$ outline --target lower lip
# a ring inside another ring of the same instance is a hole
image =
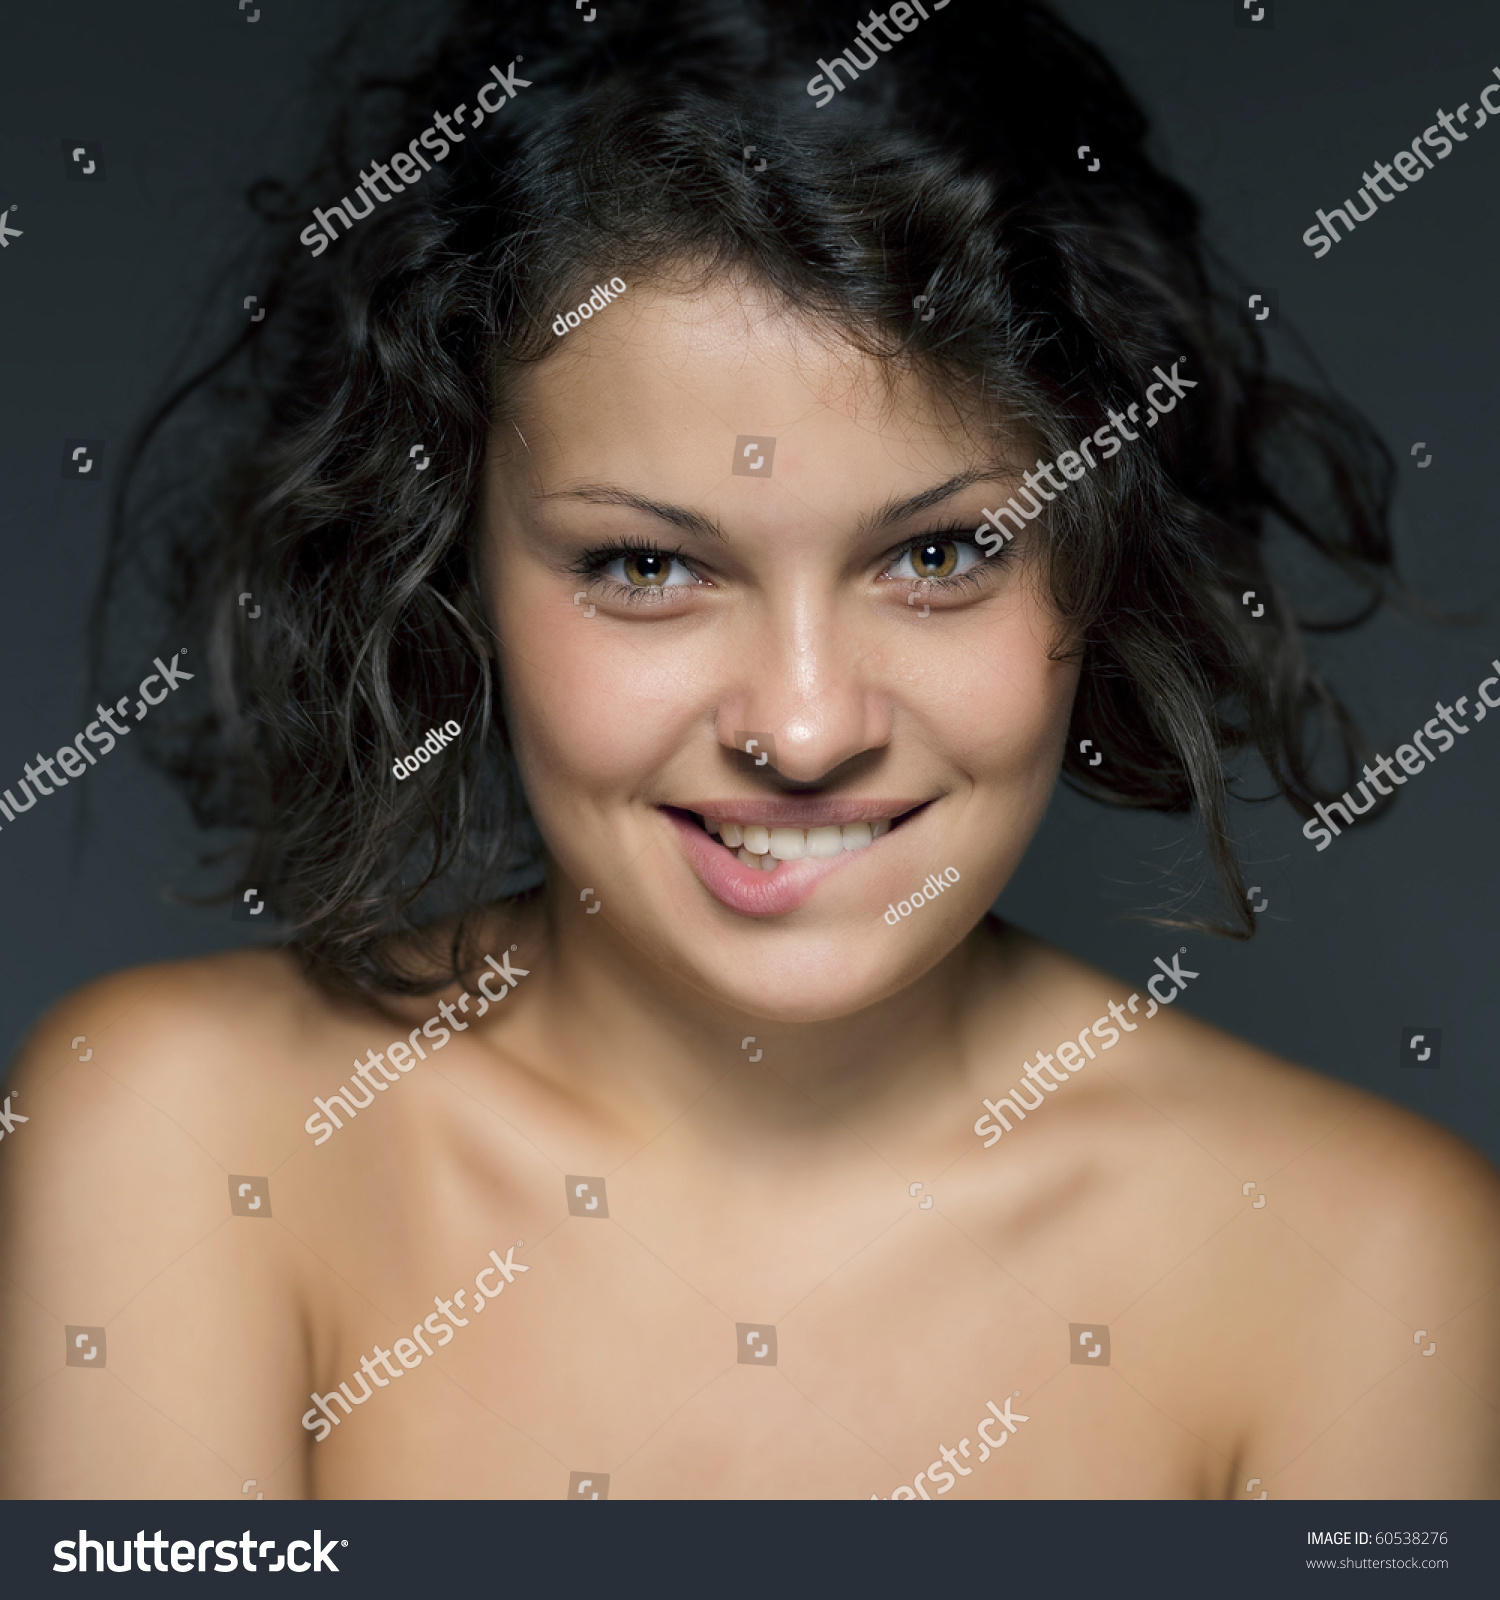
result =
[[[668,809],[664,813],[675,828],[689,860],[701,882],[720,903],[743,916],[774,917],[799,908],[809,898],[819,883],[846,863],[874,848],[874,843],[864,851],[844,852],[837,857],[780,862],[773,871],[748,867],[736,855],[696,823]]]

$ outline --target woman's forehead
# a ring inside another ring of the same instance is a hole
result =
[[[602,438],[663,432],[687,437],[718,429],[751,436],[779,427],[830,436],[847,431],[876,432],[889,443],[903,440],[922,456],[967,454],[980,439],[994,440],[994,415],[958,386],[940,383],[913,363],[860,349],[835,322],[790,305],[759,285],[721,276],[696,286],[652,279],[636,283],[585,324],[559,337],[554,354],[518,373],[503,415],[552,439],[555,449],[598,445]],[[497,447],[510,429],[497,427]]]

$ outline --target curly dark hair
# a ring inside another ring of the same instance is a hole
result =
[[[608,0],[588,26],[570,1],[459,0],[447,35],[411,74],[365,74],[334,121],[327,155],[299,191],[261,185],[253,197],[274,226],[265,318],[166,401],[142,431],[136,459],[157,450],[198,406],[227,405],[238,440],[208,494],[136,506],[127,481],[118,500],[113,567],[154,539],[166,553],[170,607],[212,660],[213,708],[157,748],[205,826],[229,826],[247,840],[244,877],[267,897],[310,975],[336,989],[425,993],[467,969],[466,942],[482,909],[537,883],[538,841],[510,757],[491,626],[479,594],[475,517],[488,432],[506,413],[514,375],[556,345],[548,325],[607,269],[633,282],[667,270],[744,273],[880,359],[909,364],[947,392],[979,396],[1053,458],[1138,398],[1153,366],[1179,363],[1200,387],[1107,468],[1090,474],[1037,523],[1056,604],[1081,638],[1082,670],[1064,775],[1085,794],[1119,805],[1200,814],[1228,921],[1181,923],[1246,937],[1254,930],[1229,826],[1227,756],[1253,752],[1300,815],[1334,794],[1314,781],[1309,735],[1331,730],[1351,771],[1359,732],[1305,657],[1304,630],[1354,626],[1381,604],[1395,580],[1388,522],[1393,462],[1369,426],[1341,402],[1270,374],[1262,339],[1201,240],[1198,204],[1146,157],[1147,118],[1104,58],[1041,3],[1001,0],[936,14],[825,108],[806,89],[816,63],[856,39],[857,8],[789,0]],[[296,237],[311,211],[351,192],[358,162],[395,148],[518,57],[532,81],[417,183],[316,256]],[[1263,559],[1275,523],[1293,531],[1359,586],[1352,616],[1299,623]],[[460,749],[395,786],[391,764],[450,717],[467,731]],[[447,966],[419,935],[452,917]],[[1239,599],[1250,588],[1272,608],[1253,624]],[[248,589],[265,614],[249,627],[235,597]],[[1077,750],[1082,735],[1110,752],[1094,769]],[[408,456],[419,439],[432,459],[419,475]],[[1084,143],[1102,160],[1094,173],[1076,155]]]

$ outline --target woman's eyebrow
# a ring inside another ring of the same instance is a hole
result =
[[[908,497],[890,500],[880,509],[861,520],[859,532],[866,533],[894,525],[932,508],[972,485],[980,482],[1009,480],[1017,474],[1012,470],[998,465],[986,465],[972,468],[932,488]]]
[[[727,542],[727,536],[715,520],[701,513],[688,508],[657,502],[639,494],[609,485],[586,485],[578,488],[540,496],[542,500],[564,499],[579,500],[589,503],[616,505],[639,510],[684,530]]]
[[[728,537],[715,519],[686,507],[659,502],[619,487],[599,483],[539,496],[543,500],[566,499],[595,504],[616,505],[641,511],[683,530],[726,542]],[[978,482],[1003,481],[1013,477],[1014,471],[995,464],[973,467],[937,485],[910,496],[890,500],[878,510],[859,519],[859,535],[900,523],[943,502]]]

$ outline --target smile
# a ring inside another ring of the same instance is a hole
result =
[[[889,830],[892,824],[890,819],[818,827],[806,830],[761,824],[720,823],[704,817],[701,822],[706,831],[719,837],[726,848],[734,850],[742,863],[766,871],[774,871],[778,862],[810,859],[832,859],[844,853],[863,850]]]
[[[742,914],[761,917],[780,915],[803,904],[824,878],[926,809],[927,801],[866,802],[787,800],[706,803],[694,808],[663,807],[699,880],[721,904]]]

